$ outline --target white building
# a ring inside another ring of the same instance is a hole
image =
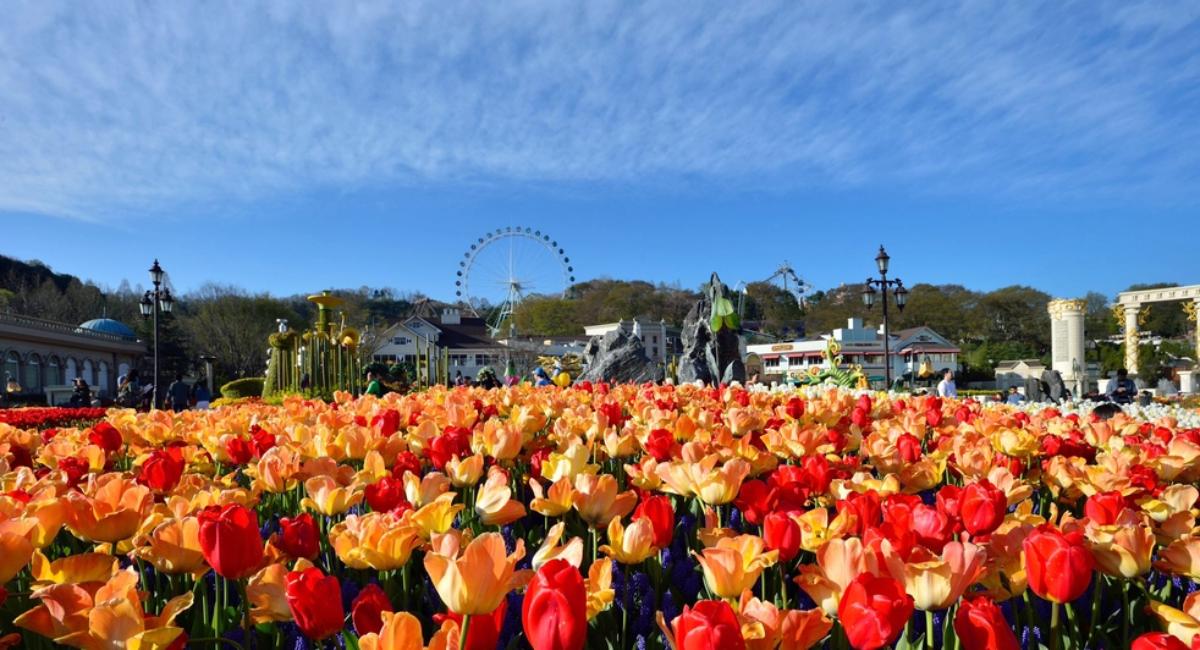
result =
[[[620,328],[627,333],[640,333],[648,358],[655,363],[667,363],[673,357],[679,354],[682,348],[679,329],[667,326],[663,320],[656,321],[637,319],[629,321],[622,320],[617,322],[585,326],[586,337],[601,336]]]
[[[838,328],[829,334],[789,342],[747,345],[747,354],[757,356],[762,365],[762,381],[795,380],[802,372],[810,372],[812,367],[829,368],[825,353],[830,338],[841,346],[842,361],[845,366],[860,365],[873,385],[880,386],[884,383],[885,373],[882,327],[878,329],[865,327],[861,318],[849,318],[845,328]],[[957,370],[960,349],[941,335],[926,326],[890,332],[889,352],[893,381],[907,373],[916,373],[922,363],[928,362],[938,374],[945,369]]]

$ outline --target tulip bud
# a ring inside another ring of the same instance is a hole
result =
[[[669,498],[663,494],[644,498],[634,511],[632,520],[647,519],[651,522],[654,533],[654,546],[661,549],[670,546],[673,537],[675,522],[675,514]]]
[[[1014,633],[1000,609],[992,599],[986,596],[963,597],[954,620],[954,630],[964,647],[981,650],[1019,650],[1020,646]]]
[[[914,608],[913,598],[906,593],[903,585],[892,577],[877,577],[864,572],[854,579],[844,591],[838,605],[838,617],[852,646],[858,650],[875,650],[890,644],[896,640],[910,617]]]
[[[290,556],[294,558],[314,559],[319,551],[319,541],[318,532],[312,516],[308,513],[302,513],[296,517],[292,518],[283,517],[279,521],[280,533],[275,540],[275,545]]]
[[[343,628],[345,613],[342,605],[340,584],[336,576],[326,576],[319,568],[310,567],[301,571],[292,571],[286,576],[285,594],[288,605],[296,624],[304,635],[314,640],[319,641],[331,636]]]
[[[972,535],[984,535],[989,534],[998,528],[1003,521],[1007,510],[1007,496],[987,480],[983,479],[977,483],[973,483],[965,487],[961,493],[960,510],[964,528]]]
[[[587,632],[587,593],[582,576],[576,568],[563,559],[554,559],[543,565],[534,576],[525,596],[522,612],[522,622],[526,637],[534,650],[578,650],[583,647]]]
[[[258,568],[263,556],[263,541],[260,535],[256,513],[239,504],[230,504],[224,506],[210,505],[199,513],[199,541],[205,559],[218,575],[231,579],[238,579],[248,576]]]
[[[382,589],[376,583],[371,583],[361,590],[353,602],[351,608],[351,618],[356,633],[360,636],[370,633],[378,633],[382,627],[382,613],[395,611],[390,601]]]
[[[676,650],[744,650],[746,646],[739,622],[728,602],[724,601],[705,600],[697,603],[694,608],[684,607],[683,611],[672,623]]]
[[[780,560],[786,562],[792,560],[798,553],[801,547],[802,536],[800,527],[792,517],[782,513],[774,512],[766,515],[763,524],[763,539],[767,548],[778,551]]]
[[[1081,532],[1075,531],[1065,534],[1057,530],[1053,525],[1043,524],[1028,535],[1023,542],[1023,547],[1029,587],[1040,597],[1060,604],[1074,600],[1085,592],[1090,582],[1094,566],[1094,558],[1086,546]]]

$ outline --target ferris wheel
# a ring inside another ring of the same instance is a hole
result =
[[[473,314],[488,318],[489,333],[495,338],[507,322],[512,333],[511,315],[526,296],[537,295],[560,297],[575,280],[573,266],[564,249],[549,235],[531,227],[507,226],[486,233],[471,244],[459,262],[455,283],[457,300]]]

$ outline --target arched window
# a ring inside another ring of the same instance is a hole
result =
[[[19,355],[14,351],[10,351],[5,355],[4,362],[4,369],[5,377],[3,378],[6,384],[10,380],[20,383],[22,379],[20,375],[20,362]]]
[[[45,384],[48,386],[54,386],[63,384],[61,372],[61,364],[58,356],[50,356],[48,359],[45,374]]]
[[[93,365],[91,359],[84,359],[82,366],[82,371],[80,375],[89,386],[93,386],[95,383],[95,378],[93,372]]]
[[[130,371],[130,367],[128,363],[123,362],[118,365],[118,387],[119,385],[121,377],[127,377]]]
[[[65,383],[71,383],[78,375],[78,367],[74,358],[67,358],[66,364]]]
[[[31,353],[27,358],[24,370],[25,370],[22,382],[23,389],[26,391],[36,391],[40,390],[42,386],[41,379],[41,360],[39,355]]]
[[[107,362],[101,361],[98,367],[97,386],[99,390],[106,391],[109,387],[109,366]]]

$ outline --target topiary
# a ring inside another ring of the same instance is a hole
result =
[[[263,393],[264,379],[260,377],[248,377],[234,380],[223,385],[220,390],[223,397],[228,398],[261,397]]]

